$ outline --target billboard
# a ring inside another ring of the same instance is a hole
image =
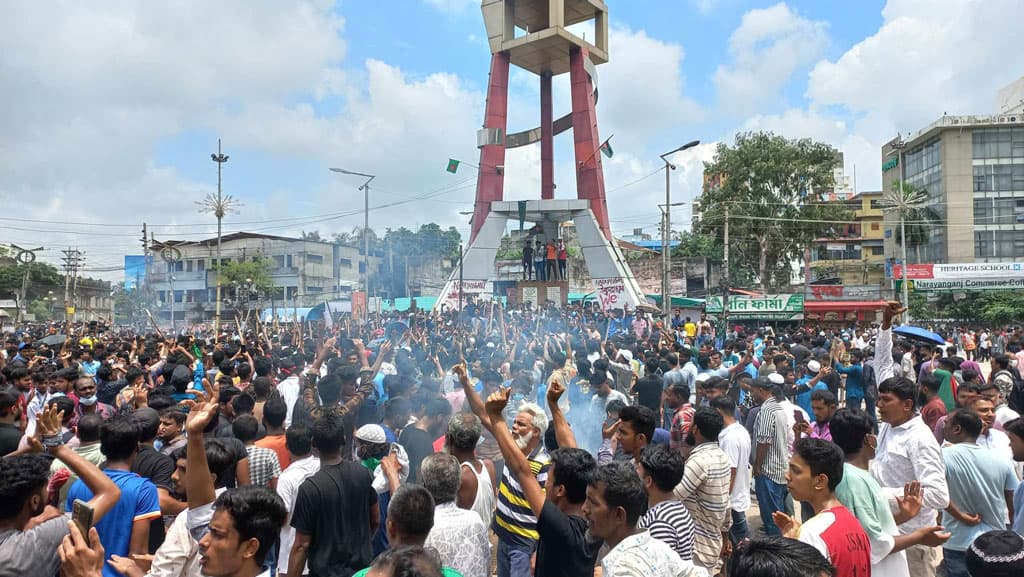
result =
[[[124,255],[124,288],[127,290],[133,290],[142,286],[146,279],[147,263],[147,259],[152,263],[152,257],[147,257],[143,255]]]
[[[780,294],[760,296],[732,295],[728,297],[729,317],[733,319],[750,319],[799,320],[803,318],[804,304],[804,294],[799,293],[795,294]],[[721,313],[723,309],[722,296],[714,296],[707,299],[705,309],[709,313]]]
[[[967,279],[978,279],[982,278],[993,279],[1024,278],[1024,263],[954,263],[950,264],[910,264],[907,271],[907,279],[923,279],[948,280]],[[892,278],[897,279],[903,279],[903,265],[893,265],[892,270]]]

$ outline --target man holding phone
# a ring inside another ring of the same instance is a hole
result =
[[[39,454],[24,454],[0,459],[0,577],[22,577],[38,575],[55,575],[60,566],[60,560],[54,553],[69,531],[69,523],[58,509],[46,506],[46,490],[49,473],[49,460]],[[64,462],[90,490],[93,496],[86,504],[92,511],[93,523],[103,518],[116,504],[120,497],[120,489],[99,469],[64,445],[61,433],[62,414],[52,405],[40,413],[37,423],[37,437],[30,442],[37,451],[44,447],[50,455]]]

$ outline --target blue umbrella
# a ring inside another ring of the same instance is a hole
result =
[[[920,327],[910,326],[901,326],[893,329],[893,333],[897,334],[912,340],[922,341],[940,345],[946,345],[945,339],[938,334]]]

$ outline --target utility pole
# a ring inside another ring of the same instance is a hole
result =
[[[671,180],[670,175],[671,171],[676,169],[676,165],[669,161],[667,157],[701,144],[699,140],[693,140],[675,149],[659,156],[665,165],[665,200],[662,241],[662,307],[664,316],[667,320],[671,315],[670,279],[671,263],[670,247],[671,241],[671,219],[670,215],[671,205]],[[684,266],[684,275],[682,296],[686,296],[686,275]]]
[[[459,249],[459,308],[460,318],[462,313],[463,305],[464,284],[463,271],[463,263],[464,259],[463,244],[460,242]]]
[[[671,314],[670,275],[671,275],[670,238],[670,228],[671,224],[670,217],[671,204],[670,177],[671,169],[675,167],[666,161],[665,172],[665,207],[663,213],[662,226],[662,284],[661,288],[662,296],[662,310],[665,317],[669,318]]]
[[[76,248],[69,248],[62,251],[64,255],[62,259],[65,276],[65,293],[64,297],[65,317],[65,324],[68,325],[74,320],[73,306],[77,295],[77,286],[78,272],[79,268],[84,261],[83,253]]]
[[[729,274],[729,210],[727,205],[724,210],[724,235],[723,258],[723,310],[722,314],[723,324],[723,342],[727,338],[728,332],[728,322]]]

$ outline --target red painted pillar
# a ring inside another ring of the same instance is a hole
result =
[[[540,74],[540,84],[541,138],[540,142],[541,150],[541,199],[554,199],[553,132],[552,76],[550,72]]]
[[[570,73],[574,144],[577,178],[577,198],[589,200],[591,208],[602,231],[608,240],[612,240],[608,219],[602,164],[602,155],[599,150],[601,144],[598,130],[592,80],[584,68],[584,59],[589,55],[585,48],[573,48],[570,53]]]
[[[498,144],[489,144],[480,148],[478,179],[470,242],[474,240],[482,226],[490,210],[490,202],[503,200],[503,170],[499,173],[496,167],[505,165],[505,148],[504,141],[507,123],[508,81],[509,77],[510,59],[508,53],[495,53],[492,57],[487,99],[485,109],[484,128],[500,129],[502,141]]]

